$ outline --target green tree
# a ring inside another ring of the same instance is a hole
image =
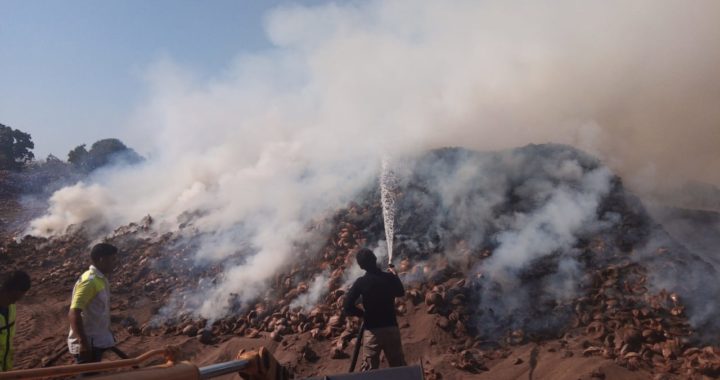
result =
[[[35,148],[30,134],[21,131],[2,124],[0,124],[0,169],[7,170],[21,170],[26,164],[34,159],[34,154],[30,151]]]
[[[76,147],[68,153],[68,162],[78,169],[87,170],[86,165],[87,158],[88,152],[85,148],[85,143]]]
[[[92,171],[109,164],[134,164],[142,161],[142,157],[137,154],[133,149],[129,148],[119,140],[114,138],[98,140],[91,146],[90,151],[86,149],[84,144],[76,147],[68,153],[68,161],[74,166],[79,169],[88,172]]]

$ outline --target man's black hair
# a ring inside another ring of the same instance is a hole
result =
[[[110,244],[106,243],[99,243],[94,246],[91,251],[91,257],[93,261],[96,261],[103,257],[111,256],[117,253],[118,249],[114,246]]]
[[[366,248],[362,248],[356,255],[356,259],[359,266],[364,270],[368,270],[377,267],[377,258],[371,250]]]
[[[25,272],[20,270],[16,270],[7,274],[3,279],[1,287],[2,291],[20,291],[25,292],[29,290],[31,286],[31,281],[30,276]]]

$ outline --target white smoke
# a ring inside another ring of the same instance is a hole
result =
[[[226,269],[224,278],[207,298],[200,311],[209,318],[223,312],[228,293],[238,293],[241,299],[252,299],[274,271],[293,258],[290,241],[314,215],[345,204],[358,190],[371,183],[380,169],[380,156],[448,145],[493,149],[550,141],[584,145],[629,173],[652,162],[668,176],[682,174],[720,183],[717,171],[719,101],[720,30],[718,2],[653,1],[580,3],[571,1],[523,2],[482,1],[367,1],[309,7],[295,6],[278,8],[267,15],[267,32],[275,48],[239,57],[211,79],[202,78],[170,61],[157,62],[148,72],[149,93],[146,105],[138,111],[132,128],[135,134],[122,139],[151,157],[142,167],[122,169],[95,177],[93,185],[77,185],[54,194],[47,215],[32,222],[31,233],[46,236],[63,233],[71,224],[93,221],[94,225],[111,227],[140,219],[149,213],[157,222],[157,228],[174,232],[186,215],[194,215],[192,226],[205,237],[198,256],[218,261],[249,245],[255,254],[242,265]],[[535,236],[525,227],[549,222],[563,240],[568,229],[583,221],[583,213],[571,215],[565,225],[539,216],[516,222],[517,233],[503,237],[505,246],[522,251]],[[591,207],[590,201],[559,192],[553,202],[578,208]],[[558,168],[573,176],[573,167]],[[532,252],[516,260],[531,259]]]
[[[87,184],[80,182],[72,186],[65,187],[55,192],[50,199],[50,207],[46,215],[32,222],[33,233],[37,235],[51,235],[58,232],[57,226],[63,226],[63,231],[72,225],[78,225],[87,222],[92,234],[102,230],[101,225],[106,224],[104,210],[113,206],[113,200],[107,189],[97,184]],[[100,229],[92,229],[94,225]]]
[[[496,315],[505,318],[522,318],[530,305],[541,304],[543,300],[533,298],[540,296],[561,303],[568,302],[581,293],[580,282],[582,276],[577,252],[573,248],[579,236],[594,230],[598,230],[609,224],[598,218],[598,206],[610,190],[612,175],[606,167],[601,167],[584,174],[575,161],[564,161],[553,176],[552,170],[548,171],[549,176],[540,180],[529,180],[520,187],[528,193],[519,195],[521,199],[535,200],[540,206],[535,210],[510,214],[498,221],[499,231],[496,237],[497,247],[489,258],[479,266],[479,271],[500,287],[485,289],[483,306],[493,308]],[[533,269],[532,265],[544,266],[540,261],[560,254],[556,271],[538,284],[531,285],[523,284],[521,273]],[[495,326],[488,321],[480,319],[481,328],[490,329]],[[554,185],[549,181],[559,178],[562,182]],[[497,299],[498,289],[502,297]],[[543,316],[538,322],[550,316]]]
[[[327,292],[329,280],[329,274],[328,272],[317,274],[309,285],[307,292],[302,294],[290,303],[290,308],[293,309],[299,307],[306,311],[308,311],[317,304],[321,296]]]
[[[611,174],[607,168],[601,167],[583,176],[580,166],[567,160],[560,169],[564,172],[571,173],[572,180],[579,182],[579,188],[575,189],[562,185],[554,185],[549,182],[531,183],[527,188],[528,193],[521,198],[535,197],[548,200],[538,209],[528,214],[516,213],[502,222],[501,232],[497,238],[499,244],[493,255],[484,266],[484,270],[494,274],[496,279],[501,278],[503,273],[519,269],[528,263],[545,255],[572,247],[583,227],[598,225],[597,212],[600,201],[609,193]]]

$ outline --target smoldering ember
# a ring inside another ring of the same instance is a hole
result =
[[[407,293],[395,303],[408,364],[421,363],[426,379],[475,377],[480,378],[622,378],[639,379],[712,378],[720,376],[720,325],[715,315],[720,292],[716,258],[688,249],[682,233],[671,234],[662,223],[670,213],[651,213],[600,160],[570,146],[545,144],[489,153],[451,147],[393,158],[395,221],[393,259]],[[230,255],[216,260],[196,254],[209,233],[195,227],[204,210],[186,212],[177,230],[161,229],[153,214],[113,230],[99,231],[90,219],[49,237],[22,235],[30,221],[43,215],[43,209],[25,207],[27,197],[40,197],[64,175],[61,171],[27,171],[23,173],[1,172],[2,243],[0,257],[3,268],[24,268],[34,280],[31,291],[19,306],[15,369],[49,367],[73,362],[66,347],[68,294],[88,263],[85,257],[91,244],[103,240],[119,247],[119,268],[112,278],[111,322],[120,347],[132,356],[168,344],[178,345],[182,353],[195,363],[210,364],[231,359],[240,350],[269,349],[280,363],[299,377],[346,372],[359,326],[359,319],[343,315],[342,306],[349,286],[360,273],[354,259],[360,247],[372,247],[385,264],[387,252],[379,177],[342,207],[311,216],[293,239],[285,259],[265,278],[244,282],[242,291],[232,291],[233,269],[251,267],[258,248],[249,240]],[[684,221],[701,224],[720,219],[717,213],[685,211]],[[253,226],[239,223],[233,233],[251,237]]]

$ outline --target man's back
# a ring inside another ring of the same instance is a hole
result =
[[[402,283],[392,268],[389,273],[381,271],[377,266],[377,259],[373,252],[366,248],[362,248],[355,254],[359,267],[366,271],[365,275],[357,279],[347,294],[344,307],[346,314],[364,318],[363,344],[364,358],[362,368],[366,370],[379,368],[381,351],[384,353],[390,367],[406,365],[402,348],[401,335],[396,319],[394,304],[395,298],[403,296],[405,292]],[[364,311],[359,309],[356,305],[358,297],[362,297]]]
[[[391,273],[383,272],[378,269],[368,270],[365,275],[357,279],[348,293],[345,304],[345,310],[348,315],[363,316],[365,327],[369,329],[392,326],[397,326],[397,321],[395,315],[394,298],[404,296],[404,288],[401,282],[397,276]],[[355,304],[361,295],[364,312],[358,309]]]

